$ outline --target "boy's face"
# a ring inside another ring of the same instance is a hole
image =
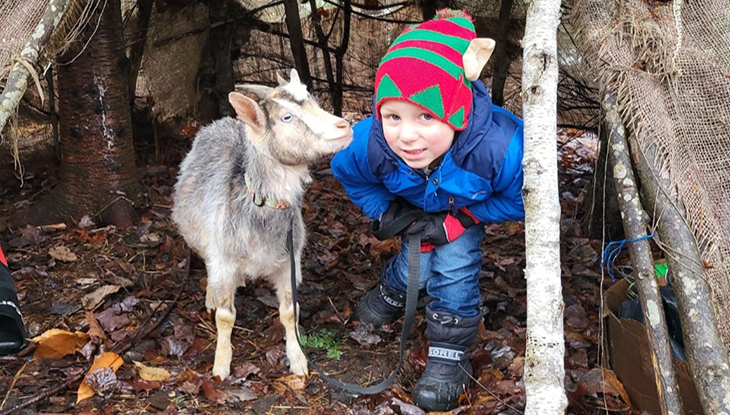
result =
[[[392,150],[411,168],[420,169],[427,167],[436,159],[447,152],[453,143],[455,131],[448,125],[438,120],[421,108],[405,101],[387,101],[380,106],[380,111],[385,139]]]

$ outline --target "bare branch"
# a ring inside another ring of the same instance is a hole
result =
[[[19,103],[27,88],[28,84],[27,79],[31,72],[29,69],[37,62],[41,51],[60,21],[67,8],[69,0],[59,0],[50,2],[32,36],[28,43],[21,52],[16,63],[8,76],[5,88],[0,96],[0,132],[2,131],[10,116]]]

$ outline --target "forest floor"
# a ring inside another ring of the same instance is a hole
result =
[[[17,356],[0,357],[0,409],[31,402],[16,414],[334,414],[423,414],[410,403],[410,391],[426,364],[427,344],[422,313],[417,316],[405,359],[393,387],[378,395],[353,397],[332,388],[316,374],[304,379],[289,374],[275,292],[265,283],[251,283],[239,290],[236,298],[237,316],[232,341],[234,349],[231,376],[222,382],[211,375],[215,344],[215,321],[205,307],[205,267],[200,259],[190,255],[170,218],[171,196],[182,148],[162,161],[151,162],[141,170],[144,191],[135,204],[139,217],[132,229],[100,228],[84,218],[72,226],[9,228],[2,223],[11,213],[38,200],[54,181],[52,171],[39,171],[23,188],[5,188],[0,199],[0,228],[3,245],[16,285],[29,337],[43,336]],[[352,204],[324,160],[312,167],[314,183],[309,187],[303,211],[309,238],[303,260],[303,283],[300,288],[300,326],[308,341],[307,355],[331,375],[345,381],[372,384],[387,376],[395,365],[402,320],[375,331],[348,321],[360,297],[377,282],[384,263],[398,251],[398,240],[377,241],[369,232],[370,221]],[[585,194],[595,163],[595,141],[561,132],[559,156],[562,217],[562,277],[565,306],[566,385],[572,414],[615,413],[630,412],[621,383],[599,364],[599,308],[601,295],[611,283],[600,271],[601,240],[592,239],[583,231]],[[476,378],[451,414],[521,414],[525,406],[525,388],[522,380],[525,350],[526,310],[524,224],[515,222],[487,225],[480,284],[487,313],[470,356]],[[106,366],[112,366],[117,353],[121,368],[96,370],[81,383],[95,360],[105,351]]]

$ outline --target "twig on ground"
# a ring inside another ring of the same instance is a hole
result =
[[[0,408],[4,407],[18,379],[22,373],[26,368],[30,362],[26,362],[18,371],[14,377],[6,394],[1,404],[0,403]]]
[[[473,381],[484,390],[487,392],[498,401],[504,405],[517,412],[524,415],[524,411],[511,405],[504,401],[499,397],[483,385],[471,374],[467,371],[459,363],[459,366],[471,379]]]

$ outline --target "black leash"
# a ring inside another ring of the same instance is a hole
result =
[[[310,360],[311,365],[323,379],[333,386],[353,394],[376,394],[382,392],[390,386],[395,378],[402,362],[407,340],[410,333],[415,316],[417,302],[420,270],[420,257],[421,239],[420,235],[410,235],[409,239],[408,266],[408,281],[407,286],[404,323],[401,335],[399,351],[399,360],[389,377],[377,384],[365,387],[360,385],[342,382],[327,375],[315,362]],[[299,336],[298,322],[296,268],[293,243],[293,223],[288,232],[287,239],[287,247],[290,254],[292,297],[294,311],[295,331],[298,342],[303,351],[302,343]]]

